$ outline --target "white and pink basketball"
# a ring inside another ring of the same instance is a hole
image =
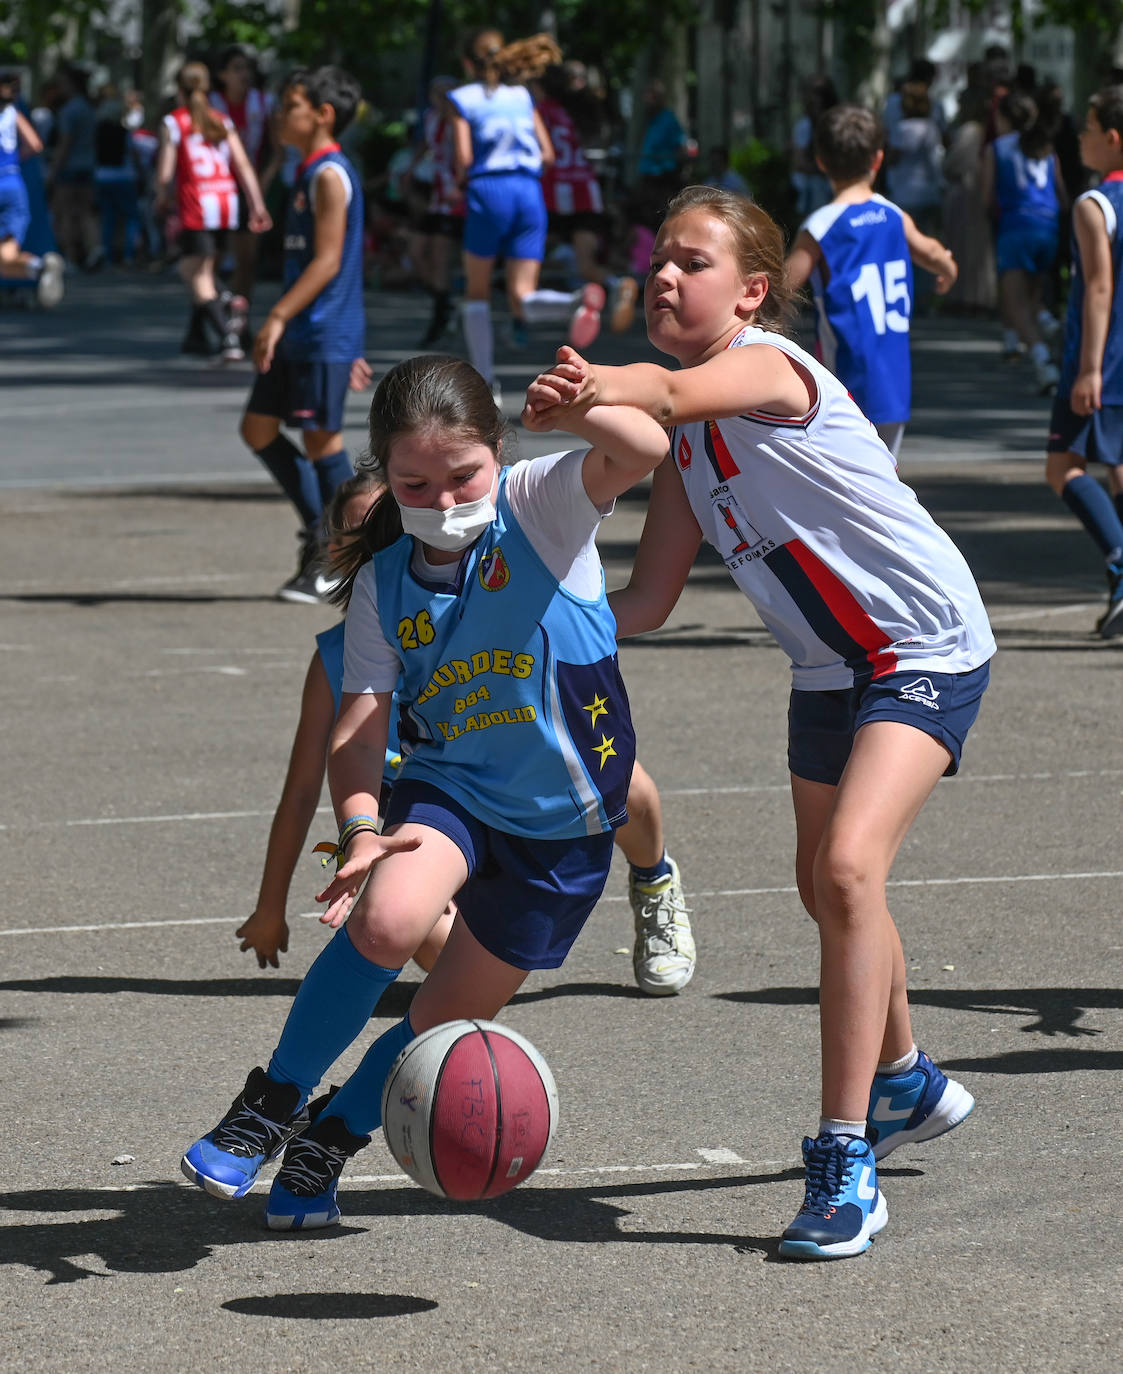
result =
[[[389,1148],[402,1169],[423,1187],[436,1195],[464,1201],[495,1197],[518,1185],[533,1173],[547,1151],[557,1123],[558,1103],[553,1075],[541,1055],[523,1036],[494,1021],[457,1020],[432,1027],[406,1046],[390,1070],[382,1094],[382,1125]]]

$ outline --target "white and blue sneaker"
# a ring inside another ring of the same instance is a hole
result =
[[[329,1116],[314,1120],[304,1133],[289,1142],[283,1162],[272,1185],[265,1213],[266,1226],[272,1230],[306,1230],[331,1226],[341,1218],[336,1200],[338,1179],[347,1161],[370,1142],[370,1135],[356,1136],[349,1131],[341,1117]]]
[[[308,1108],[300,1109],[301,1092],[298,1086],[274,1082],[261,1067],[251,1071],[244,1088],[217,1126],[190,1146],[181,1160],[181,1170],[187,1178],[214,1196],[226,1199],[239,1198],[249,1191],[263,1166],[279,1155],[292,1138],[307,1128],[310,1118]]]
[[[871,1143],[875,1160],[881,1160],[902,1144],[929,1140],[949,1131],[962,1122],[974,1108],[975,1100],[963,1085],[947,1077],[927,1055],[921,1052],[913,1069],[896,1075],[878,1074],[873,1079],[867,1116],[866,1138]]]
[[[779,1247],[781,1257],[805,1260],[829,1260],[854,1256],[868,1249],[874,1236],[887,1224],[887,1207],[877,1183],[875,1158],[868,1142],[858,1136],[823,1134],[815,1139],[805,1138],[802,1145],[806,1176],[804,1201],[794,1221],[783,1233]]]

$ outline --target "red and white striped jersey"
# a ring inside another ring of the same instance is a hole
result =
[[[978,589],[961,552],[897,475],[892,456],[842,385],[825,367],[783,336],[749,326],[729,346],[770,345],[791,357],[814,381],[817,396],[806,415],[791,420],[759,412],[674,427],[669,449],[698,525],[791,661],[794,689],[837,690],[897,671],[967,672],[981,666],[995,653],[995,643]]]
[[[463,216],[465,212],[464,192],[457,182],[453,122],[431,108],[424,115],[424,135],[432,172],[432,189],[428,209],[429,213],[442,215]]]
[[[165,117],[164,124],[170,140],[177,150],[176,177],[179,213],[184,228],[191,230],[236,229],[238,222],[238,187],[230,168],[229,144],[224,140],[217,144],[209,142],[202,133],[194,129],[190,110],[182,106]],[[231,131],[234,127],[228,117],[221,116]]]
[[[584,156],[578,131],[568,112],[557,101],[542,99],[537,108],[550,136],[556,160],[543,171],[543,189],[547,210],[552,214],[601,213],[605,209],[598,179]]]

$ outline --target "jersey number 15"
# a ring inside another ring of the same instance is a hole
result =
[[[870,263],[863,265],[851,286],[854,302],[867,301],[875,331],[879,335],[884,335],[888,329],[894,332],[907,332],[909,327],[910,300],[907,281],[907,264],[905,260],[890,260],[881,265]]]

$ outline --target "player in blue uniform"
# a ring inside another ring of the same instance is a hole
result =
[[[363,353],[365,330],[362,266],[364,215],[362,189],[355,171],[336,140],[350,122],[362,93],[356,80],[335,66],[290,75],[282,94],[281,139],[302,155],[288,204],[285,227],[284,292],[272,308],[254,343],[254,362],[258,371],[241,424],[241,435],[276,480],[301,517],[301,552],[296,574],[277,592],[281,599],[308,603],[325,600],[330,584],[319,566],[321,516],[336,487],[353,473],[342,435],[344,406],[352,365]],[[304,454],[280,430],[285,423],[303,430]]]
[[[460,359],[425,356],[395,366],[379,383],[370,412],[371,451],[393,498],[379,501],[353,547],[339,596],[349,596],[342,705],[331,743],[328,777],[340,825],[338,873],[322,894],[325,924],[341,928],[305,976],[267,1070],[255,1069],[222,1123],[188,1149],[181,1164],[188,1177],[219,1197],[242,1196],[267,1160],[289,1146],[266,1207],[268,1225],[277,1229],[330,1225],[340,1216],[334,1195],[340,1170],[379,1124],[381,1087],[396,1055],[417,1033],[451,1018],[496,1016],[533,969],[560,966],[603,890],[633,766],[634,738],[595,541],[596,528],[616,497],[657,466],[666,453],[666,435],[654,420],[635,411],[574,407],[569,428],[595,447],[501,467],[504,421],[481,375]],[[458,910],[449,938],[404,1020],[377,1040],[345,1085],[327,1100],[307,1102],[326,1070],[363,1030],[380,997],[456,895]],[[392,693],[400,679],[402,763],[380,835],[378,802]]]
[[[1067,202],[1063,179],[1048,131],[1042,127],[1035,102],[1027,92],[1012,90],[1002,97],[995,116],[1000,136],[984,151],[981,173],[981,195],[997,223],[996,248],[1000,315],[1005,333],[1003,357],[1014,358],[1022,348],[1029,351],[1038,390],[1045,395],[1056,387],[1059,375],[1039,327],[1046,282],[1056,260],[1061,212]]]
[[[467,205],[464,235],[465,296],[461,309],[466,345],[472,363],[499,395],[495,381],[490,298],[495,259],[504,256],[508,300],[516,343],[525,344],[525,324],[568,319],[570,343],[586,348],[598,334],[605,293],[600,283],[588,283],[578,292],[559,292],[538,287],[547,234],[547,214],[541,181],[542,168],[555,157],[549,135],[526,87],[512,83],[537,76],[562,57],[556,43],[546,34],[504,46],[502,35],[490,28],[469,35],[464,51],[465,71],[473,80],[451,91],[448,98],[456,112],[455,132],[458,175],[466,185]]]
[[[48,308],[57,305],[63,294],[63,260],[59,254],[50,251],[41,256],[24,251],[22,244],[32,221],[27,191],[20,169],[21,155],[32,156],[42,153],[43,145],[35,129],[16,104],[18,89],[18,74],[12,69],[0,69],[0,281],[34,282],[39,303]]]
[[[1073,214],[1073,264],[1060,379],[1054,403],[1047,446],[1047,482],[1081,522],[1104,557],[1109,603],[1096,628],[1102,638],[1123,635],[1123,421],[1123,293],[1118,286],[1123,269],[1123,85],[1106,88],[1091,99],[1080,141],[1083,164],[1101,175],[1100,185],[1076,199]],[[1100,462],[1108,467],[1111,496],[1087,470],[1088,462]]]
[[[883,161],[882,132],[876,117],[862,106],[836,105],[821,116],[815,130],[816,160],[830,181],[834,199],[804,220],[787,263],[788,281],[794,290],[810,279],[817,312],[817,340],[820,359],[842,381],[896,459],[911,408],[911,367],[909,333],[913,296],[912,262],[935,274],[937,292],[949,290],[958,270],[950,252],[934,238],[920,232],[910,215],[871,189]]]

